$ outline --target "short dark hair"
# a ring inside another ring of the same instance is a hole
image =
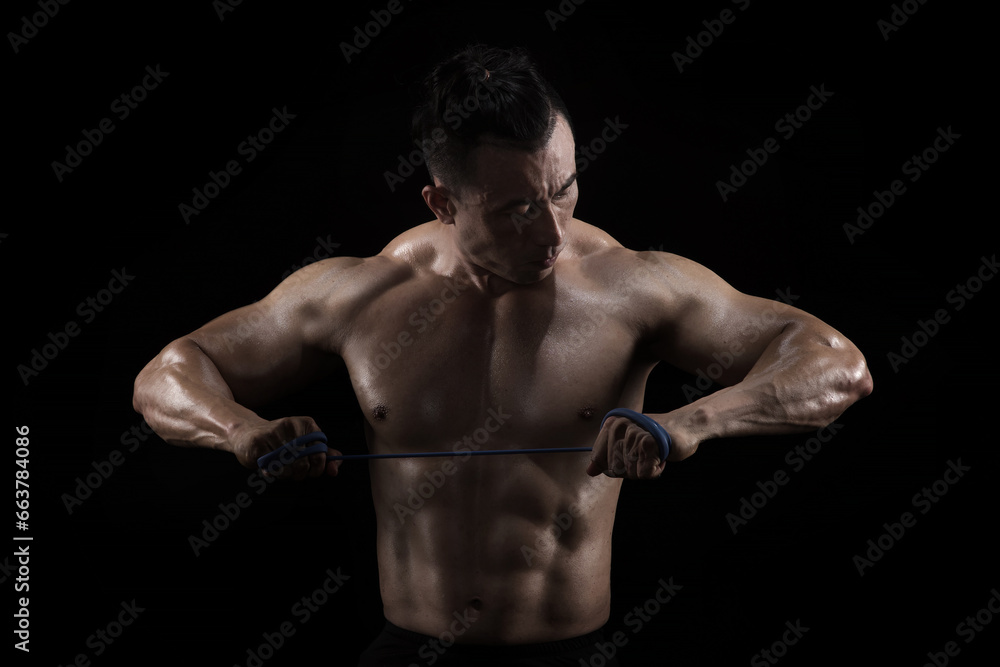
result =
[[[546,146],[553,132],[557,116],[562,115],[572,130],[572,122],[563,100],[543,76],[526,50],[519,48],[506,49],[477,44],[469,46],[436,65],[423,80],[419,101],[412,118],[412,137],[422,151],[432,180],[436,177],[452,189],[460,189],[467,180],[469,154],[478,145],[488,142],[532,152]]]

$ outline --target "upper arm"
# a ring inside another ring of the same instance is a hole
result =
[[[181,339],[188,344],[194,344],[212,363],[231,391],[236,401],[246,405],[258,405],[328,374],[340,365],[338,338],[347,326],[350,316],[350,292],[342,288],[365,261],[357,258],[338,257],[308,265],[292,274],[260,301],[223,314]]]
[[[784,332],[795,331],[798,341],[807,340],[826,346],[836,346],[842,339],[836,331],[813,316],[788,304],[739,292],[712,271],[697,263],[672,254],[652,251],[636,254],[643,269],[637,282],[644,306],[646,328],[645,337],[651,351],[658,358],[692,374],[700,370],[722,385],[731,385],[741,381]]]

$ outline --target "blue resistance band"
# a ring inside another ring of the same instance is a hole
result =
[[[339,455],[327,455],[327,460],[362,460],[404,458],[449,457],[471,455],[545,454],[550,453],[591,452],[591,447],[571,447],[563,448],[510,449],[499,450],[447,451],[377,454]],[[327,438],[323,432],[317,431],[292,439],[280,448],[258,458],[258,466],[265,469],[276,461],[283,465],[305,456],[328,451]],[[604,419],[610,416],[621,416],[630,418],[652,434],[660,448],[661,458],[665,460],[670,446],[670,437],[658,423],[640,413],[622,408],[609,411]],[[317,443],[310,446],[302,448],[309,443]]]
[[[636,411],[624,408],[617,408],[608,412],[602,420],[602,427],[608,417],[617,416],[628,418],[650,433],[659,447],[660,457],[661,460],[667,460],[672,442],[670,435],[667,432],[660,424],[651,418]]]

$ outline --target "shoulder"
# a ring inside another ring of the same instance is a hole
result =
[[[592,289],[597,290],[618,302],[621,313],[643,331],[660,328],[697,313],[709,318],[720,317],[733,303],[745,297],[710,269],[698,262],[674,253],[658,249],[636,250],[624,247],[605,232],[586,224],[582,232],[584,250],[579,257],[580,273]]]
[[[590,224],[574,219],[576,236],[573,243],[574,255],[578,258],[583,273],[608,286],[621,290],[627,288],[627,292],[631,294],[653,288],[661,291],[666,285],[671,285],[679,290],[688,287],[694,287],[697,282],[711,278],[714,274],[703,266],[682,256],[656,249],[636,250],[624,247],[608,233]]]
[[[305,298],[322,298],[335,293],[349,300],[368,299],[413,277],[424,267],[432,263],[436,254],[432,236],[432,223],[424,223],[404,231],[387,244],[377,255],[366,257],[339,256],[312,263],[290,275],[276,290],[284,296],[296,294]]]
[[[433,249],[424,238],[427,230],[419,231],[419,226],[402,233],[377,255],[365,257],[337,256],[312,263],[291,274],[258,303],[264,309],[280,317],[308,326],[311,322],[317,327],[317,336],[327,336],[330,331],[345,331],[362,311],[398,286],[413,280],[432,259]]]

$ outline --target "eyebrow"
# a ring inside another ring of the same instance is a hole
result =
[[[503,211],[515,206],[532,203],[534,200],[527,197],[517,197],[494,209],[494,211]],[[569,188],[577,178],[578,173],[574,172],[557,192],[561,192]]]

